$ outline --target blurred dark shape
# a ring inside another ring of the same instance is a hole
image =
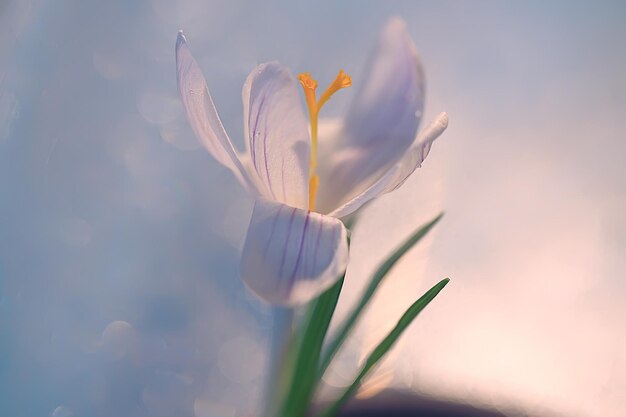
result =
[[[352,401],[339,416],[344,417],[456,417],[508,417],[503,412],[466,404],[459,403],[406,393],[394,391],[388,391],[369,399]],[[528,415],[516,410],[514,416]]]

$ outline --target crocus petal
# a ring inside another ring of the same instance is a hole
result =
[[[448,125],[448,117],[446,113],[441,113],[430,125],[419,134],[415,142],[399,162],[390,169],[372,185],[363,192],[329,214],[331,216],[339,218],[344,217],[352,213],[377,196],[390,192],[400,187],[417,168],[419,168],[427,156],[435,139],[441,135]]]
[[[404,21],[395,17],[383,29],[368,65],[365,77],[355,79],[355,86],[360,86],[346,115],[341,134],[332,158],[325,162],[328,166],[320,168],[320,195],[318,200],[322,206],[329,207],[340,203],[358,194],[370,185],[372,178],[385,171],[397,161],[412,144],[416,136],[424,105],[424,79],[423,70],[414,45],[407,31]]]
[[[196,135],[214,158],[232,171],[240,182],[250,191],[257,195],[256,187],[248,175],[224,129],[213,102],[200,68],[189,49],[185,38],[181,31],[178,35],[176,46],[176,58],[178,87],[181,100],[190,124]]]
[[[283,305],[296,305],[305,303],[318,295],[337,281],[347,264],[348,258],[347,233],[343,223],[337,219],[314,212],[291,207],[264,199],[258,199],[255,205],[243,250],[240,268],[241,277],[250,289],[261,298],[269,303]]]
[[[304,209],[308,207],[309,194],[308,190],[309,174],[310,145],[307,120],[303,112],[295,80],[288,69],[275,62],[260,65],[250,73],[244,85],[242,93],[244,108],[244,125],[252,167],[265,187],[265,196],[290,206]]]
[[[355,146],[369,145],[383,140],[391,148],[403,145],[405,149],[412,143],[422,114],[424,102],[424,79],[423,70],[414,45],[406,29],[405,22],[399,18],[393,18],[383,29],[368,66],[366,74],[346,116],[345,128],[349,136],[345,139]]]

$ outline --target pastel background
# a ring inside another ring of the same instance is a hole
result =
[[[223,122],[237,145],[242,145],[241,85],[255,64],[276,58],[295,72],[310,71],[325,85],[341,67],[358,82],[377,32],[389,17],[402,16],[419,50],[427,75],[426,120],[443,110],[450,114],[450,127],[433,148],[423,167],[398,191],[367,207],[354,234],[352,262],[338,314],[344,314],[375,265],[416,227],[445,209],[447,215],[427,241],[407,256],[395,270],[327,379],[329,387],[345,385],[362,357],[416,297],[446,275],[453,281],[410,329],[406,337],[360,395],[369,396],[389,386],[422,394],[544,415],[616,417],[626,415],[626,124],[626,7],[623,2],[365,1],[306,2],[199,0],[86,1],[82,0],[1,0],[0,5],[0,416],[229,417],[255,415],[260,399],[270,321],[269,310],[247,292],[237,277],[238,256],[252,204],[234,178],[202,149],[184,120],[176,92],[173,50],[177,29],[183,29],[204,71]],[[347,89],[325,107],[327,117],[340,115],[354,93]]]

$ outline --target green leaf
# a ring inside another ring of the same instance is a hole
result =
[[[285,398],[285,402],[280,415],[285,417],[304,416],[310,403],[311,398],[319,380],[317,371],[323,343],[326,334],[341,291],[345,275],[345,272],[340,280],[313,302],[302,327],[303,331],[299,335],[293,363],[293,372],[289,382],[290,388]]]
[[[355,325],[362,312],[369,302],[382,281],[387,274],[406,252],[412,248],[417,243],[436,225],[443,216],[441,212],[437,217],[421,227],[410,236],[377,270],[371,280],[366,290],[362,296],[359,302],[349,316],[337,331],[335,336],[329,344],[324,353],[319,372],[321,378],[339,349],[346,339],[348,335]]]
[[[406,329],[417,316],[438,294],[448,283],[450,279],[446,278],[441,281],[434,286],[415,302],[408,309],[400,319],[397,324],[376,348],[372,352],[354,381],[344,392],[335,403],[334,403],[322,413],[322,417],[330,417],[337,413],[341,407],[358,388],[362,380],[369,372],[384,356],[393,346]]]

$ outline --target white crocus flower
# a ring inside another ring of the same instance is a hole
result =
[[[340,219],[351,214],[373,198],[396,189],[419,167],[429,152],[432,143],[446,128],[449,119],[443,112],[420,134],[416,135],[423,109],[424,96],[423,71],[414,46],[401,19],[393,19],[384,27],[360,88],[344,119],[327,133],[321,125],[318,157],[318,115],[321,108],[334,92],[351,84],[351,78],[342,71],[328,89],[317,99],[315,81],[307,74],[299,74],[311,119],[306,121],[294,78],[288,69],[275,62],[261,64],[250,73],[243,87],[243,98],[246,153],[242,155],[236,151],[223,127],[198,64],[192,56],[183,33],[179,33],[176,48],[178,87],[191,126],[211,155],[230,170],[256,200],[243,249],[240,268],[241,277],[251,290],[270,304],[295,305],[307,302],[337,281],[348,262],[347,232]]]

